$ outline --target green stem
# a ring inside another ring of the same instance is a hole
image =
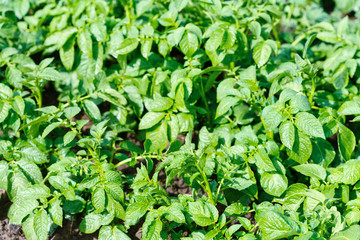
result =
[[[160,156],[156,155],[141,155],[143,156],[138,156],[134,158],[135,160],[145,159],[146,157],[151,158],[157,158]],[[133,158],[128,158],[116,164],[115,167],[116,168],[131,161]]]
[[[204,189],[207,193],[211,204],[215,206],[216,206],[216,204],[214,200],[210,186],[206,175],[203,170],[202,170],[198,164],[199,163],[195,163],[195,165],[202,176],[205,184],[205,189]]]
[[[276,24],[275,24],[272,29],[273,34],[277,42],[280,42],[279,36],[276,28]]]
[[[260,116],[261,121],[264,127],[266,134],[266,135],[269,139],[273,139],[274,136],[273,131],[269,131],[266,127],[264,119],[263,120],[262,116]]]
[[[313,98],[316,88],[316,83],[314,77],[312,79],[312,86],[310,95],[309,100],[311,107],[313,104]]]
[[[215,201],[217,201],[221,188],[221,186],[222,186],[224,182],[224,178],[223,177],[218,187],[215,197]]]
[[[200,84],[201,90],[200,94],[203,101],[204,102],[207,113],[208,123],[211,130],[213,127],[213,125],[211,116],[211,112],[205,95],[205,91],[204,89],[203,82],[204,81],[200,80]]]

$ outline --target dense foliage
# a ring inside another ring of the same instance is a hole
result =
[[[360,135],[360,57],[360,2],[355,0],[318,1],[292,0],[35,0],[6,0],[0,3],[0,188],[5,189],[12,203],[8,215],[12,224],[21,224],[27,239],[44,240],[63,224],[64,219],[83,219],[79,229],[85,233],[99,232],[99,239],[130,239],[129,229],[142,226],[142,239],[265,239],[360,239],[360,152],[357,146]],[[176,179],[182,179],[190,189],[189,194],[170,195],[165,189]],[[133,169],[137,174],[123,174],[123,169]],[[166,174],[166,179],[159,179],[160,174]]]

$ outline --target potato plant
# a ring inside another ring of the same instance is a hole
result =
[[[184,240],[276,239],[313,240],[360,239],[360,152],[358,147],[360,122],[360,2],[355,0],[315,1],[296,0],[59,0],[0,0],[0,188],[5,190],[12,204],[7,214],[11,224],[21,225],[27,240],[45,240],[68,220],[81,219],[79,230],[85,233],[98,233],[98,240],[119,240],[134,239],[130,229],[141,228],[143,240],[175,239]],[[167,188],[181,178],[189,189],[185,194],[170,194]]]

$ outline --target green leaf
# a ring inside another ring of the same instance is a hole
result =
[[[44,70],[39,73],[38,73],[37,77],[42,79],[54,81],[60,80],[62,79],[61,75],[58,71],[53,68],[47,67],[49,68],[45,68]]]
[[[105,196],[105,192],[103,188],[99,187],[97,187],[92,194],[92,198],[91,198],[93,206],[94,206],[98,213],[100,213],[104,210],[105,206],[106,197]]]
[[[195,52],[198,48],[199,44],[198,39],[196,35],[190,32],[188,32],[184,34],[180,42],[180,46],[181,50],[186,56],[191,57]]]
[[[8,212],[8,216],[10,220],[10,223],[13,224],[19,225],[23,219],[35,209],[39,204],[37,200],[33,199],[24,199],[21,201],[17,201],[13,203],[10,207]]]
[[[86,112],[89,116],[91,118],[94,120],[99,121],[101,120],[101,113],[99,109],[96,104],[92,101],[88,100],[85,100],[84,103],[84,107]]]
[[[306,135],[300,132],[296,131],[294,145],[291,152],[290,151],[289,158],[290,158],[297,162],[301,164],[305,163],[310,157],[312,153],[312,145],[309,137]]]
[[[50,226],[50,221],[48,216],[46,210],[42,209],[36,213],[34,217],[34,229],[37,236],[39,240],[45,240],[47,239]]]
[[[24,174],[31,182],[36,183],[41,183],[43,179],[42,174],[38,166],[34,163],[30,161],[23,159],[17,162],[18,165],[23,172]]]
[[[131,226],[136,224],[140,219],[148,210],[150,206],[150,204],[146,197],[141,196],[137,196],[135,199],[135,202],[131,203],[126,210],[125,221],[126,226]]]
[[[216,110],[216,114],[215,118],[217,118],[223,115],[229,111],[233,106],[239,102],[239,99],[234,97],[227,96],[221,100]]]
[[[125,55],[135,50],[137,47],[139,43],[138,39],[132,38],[128,38],[121,42],[121,43],[118,49],[118,54],[123,55]]]
[[[325,135],[321,124],[319,120],[313,115],[309,113],[305,112],[301,112],[295,115],[295,124],[298,129],[302,132],[310,136],[317,137],[325,139]]]
[[[257,37],[255,38],[259,38],[261,34],[261,27],[260,23],[256,21],[253,21],[249,24],[249,28],[252,33]]]
[[[150,224],[143,228],[142,237],[142,239],[151,240],[156,240],[161,239],[160,234],[160,233],[162,229],[162,225],[163,225],[160,219],[153,220]]]
[[[11,99],[13,95],[13,92],[10,87],[4,84],[0,83],[0,98],[7,99]]]
[[[14,100],[12,104],[12,108],[19,116],[23,116],[24,115],[25,107],[25,103],[22,97],[18,96],[16,96],[15,95]]]
[[[71,37],[77,32],[77,28],[69,26],[63,30],[53,33],[49,36],[46,39],[44,45],[46,46],[50,46],[55,45],[53,46],[57,49],[59,49],[64,46],[64,45],[70,37]]]
[[[51,197],[50,190],[47,186],[40,184],[34,184],[23,189],[17,194],[13,200],[16,201],[20,201],[23,199],[32,199],[30,198],[37,199],[48,198],[50,195]]]
[[[287,177],[281,174],[277,173],[268,173],[266,172],[261,174],[261,176],[260,183],[265,192],[273,196],[277,196],[277,197],[281,196],[283,192],[287,189],[288,185],[288,181]]]
[[[176,203],[173,203],[167,210],[165,216],[165,218],[171,221],[178,223],[185,223],[185,217],[181,210],[181,205]]]
[[[226,186],[230,188],[235,189],[239,191],[241,191],[248,188],[249,187],[255,184],[255,182],[248,179],[243,178],[239,177],[235,177],[237,178],[233,178],[230,180],[225,182],[224,186]]]
[[[293,220],[277,212],[272,211],[268,211],[266,212],[265,212],[264,216],[260,217],[258,221],[259,227],[261,231],[262,239],[267,240],[273,240],[287,238],[296,234],[300,231],[299,225]]]
[[[291,107],[297,111],[307,111],[311,110],[311,106],[307,97],[304,95],[300,93],[297,93],[296,95],[292,97],[290,104]]]
[[[315,164],[303,164],[301,165],[300,165],[293,167],[295,170],[307,176],[312,177],[323,180],[325,180],[326,176],[327,176],[326,171],[322,166]]]
[[[20,152],[21,157],[24,159],[37,164],[40,164],[48,162],[47,156],[41,151],[38,148],[34,147],[23,147]]]
[[[360,114],[360,104],[356,101],[345,101],[338,110],[338,114],[341,115],[356,115]]]
[[[21,225],[22,225],[22,229],[25,235],[26,239],[31,240],[38,240],[38,238],[35,232],[34,227],[34,214],[30,215],[23,221]]]
[[[326,168],[335,158],[336,153],[333,147],[329,142],[325,140],[320,138],[316,138],[315,141],[312,141],[312,149],[313,149],[312,153],[311,158],[316,164],[320,164],[322,166]]]
[[[107,182],[105,186],[106,193],[111,196],[116,200],[122,202],[124,202],[124,193],[123,189],[122,189],[120,184],[112,182]]]
[[[279,129],[280,137],[281,141],[287,148],[292,149],[293,146],[295,141],[295,131],[294,124],[290,121],[287,120],[281,124]]]
[[[264,171],[270,172],[274,171],[275,172],[277,171],[273,163],[266,152],[264,148],[259,148],[255,155],[254,154],[255,162],[256,166],[260,169]]]
[[[81,110],[79,107],[69,107],[65,109],[64,112],[67,119],[72,120],[72,118],[73,118],[82,111]]]
[[[97,21],[95,22],[93,22],[90,26],[90,30],[91,32],[95,37],[98,42],[104,42],[106,39],[106,26],[103,22]]]
[[[91,214],[87,214],[81,222],[79,226],[79,230],[87,234],[93,233],[99,229],[101,225],[102,215],[95,213],[89,213]]]
[[[147,98],[146,97],[144,102],[147,110],[153,112],[160,112],[165,111],[171,108],[173,104],[173,100],[167,97],[156,97],[153,99]]]
[[[59,55],[62,63],[66,69],[66,70],[71,71],[72,67],[74,63],[75,57],[75,50],[73,41],[69,41],[71,40],[67,41],[61,49],[60,47]]]
[[[143,57],[147,59],[151,52],[152,45],[153,41],[152,39],[145,39],[141,44],[141,53]]]
[[[91,35],[87,28],[85,28],[85,29],[77,34],[77,44],[81,51],[85,54],[91,58],[92,58],[93,52],[92,42]]]
[[[170,26],[175,25],[175,23],[177,16],[177,12],[175,10],[171,9],[170,10],[161,15],[159,19],[158,20],[160,24],[166,27]]]
[[[28,12],[30,8],[30,4],[29,0],[14,0],[13,4],[14,6],[14,10],[16,17],[20,19],[24,17]]]
[[[342,35],[346,30],[348,27],[348,20],[349,20],[348,16],[345,16],[338,24],[337,29],[337,33],[339,37],[342,37]]]
[[[164,118],[165,114],[164,112],[149,112],[145,114],[140,121],[139,125],[139,129],[141,130],[150,128],[157,124],[158,123]]]
[[[9,111],[11,107],[11,104],[9,102],[1,100],[0,103],[0,123],[4,121],[8,115]]]
[[[6,191],[8,184],[8,179],[9,169],[9,165],[4,161],[0,161],[0,189],[5,189]]]
[[[341,183],[354,185],[353,184],[360,180],[360,160],[350,160],[342,164],[335,168],[335,170],[330,174],[328,178],[331,182],[336,183]]]
[[[271,105],[266,107],[265,107],[262,112],[262,116],[264,120],[265,124],[265,127],[270,131],[274,130],[281,122],[282,120],[281,108],[280,110],[279,106]]]
[[[337,137],[338,141],[338,145],[341,156],[346,160],[348,160],[351,158],[352,152],[353,152],[355,148],[356,140],[354,133],[348,128],[344,125],[340,123],[339,124],[339,132]]]
[[[61,204],[61,201],[58,199],[54,201],[50,204],[49,210],[49,214],[53,222],[59,226],[62,227],[63,217],[63,210],[60,204]]]
[[[146,134],[147,143],[145,143],[145,146],[146,152],[152,153],[155,152],[160,152],[167,147],[168,143],[167,134],[167,125],[168,125],[166,121],[163,121],[157,128],[151,131],[148,131]],[[147,146],[148,143],[151,146]]]
[[[218,216],[218,211],[215,206],[211,205],[210,203],[204,202],[206,203],[200,202],[190,202],[189,205],[189,212],[196,224],[203,227],[208,226],[217,222],[219,215]]]
[[[64,140],[64,145],[67,145],[73,141],[77,134],[75,131],[70,131],[66,133],[63,138]]]
[[[253,51],[253,57],[256,64],[260,67],[267,63],[270,57],[272,50],[270,46],[270,45],[265,42],[259,42],[254,46]]]
[[[143,150],[134,143],[129,141],[124,141],[120,143],[120,148],[125,150],[128,151],[140,154],[144,153],[143,152]]]
[[[333,84],[336,89],[341,89],[345,88],[348,84],[349,80],[349,76],[348,69],[346,65],[347,64],[342,64],[336,71],[332,76],[332,78]]]
[[[349,227],[342,231],[337,233],[330,238],[330,240],[360,240],[360,226],[358,225],[353,225]]]
[[[42,134],[42,138],[44,138],[49,134],[56,128],[62,125],[64,123],[60,122],[54,122],[56,123],[52,123],[45,128]]]
[[[137,17],[141,16],[144,13],[150,9],[151,9],[153,2],[153,0],[143,0],[139,2],[136,5],[136,13]]]
[[[104,226],[100,229],[99,236],[99,240],[131,240],[131,238],[126,235],[122,230],[121,232],[119,225],[115,225],[117,226]]]

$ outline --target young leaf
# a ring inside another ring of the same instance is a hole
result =
[[[124,232],[120,230],[119,226],[102,226],[99,233],[99,240],[131,240],[131,238],[127,236]]]
[[[164,118],[165,114],[164,112],[147,112],[142,118],[139,124],[139,128],[140,130],[147,129],[152,127],[158,123]]]
[[[137,196],[135,202],[130,204],[126,210],[125,220],[125,224],[128,226],[131,226],[136,224],[140,219],[147,211],[149,209],[150,205],[149,201],[144,197],[142,196]]]
[[[21,224],[21,221],[36,208],[39,204],[37,200],[33,199],[24,199],[21,201],[17,201],[13,203],[10,207],[8,214],[9,220],[10,218],[10,223],[18,225]]]
[[[215,223],[218,219],[218,211],[215,206],[212,205],[206,202],[205,203],[199,202],[190,202],[189,205],[189,212],[193,219],[196,223],[197,224],[204,227]]]
[[[84,28],[86,29],[82,31],[77,34],[77,42],[79,47],[81,51],[87,55],[87,56],[92,57],[93,53],[93,51],[91,35],[87,28]]]
[[[272,49],[271,48],[266,42],[259,42],[254,46],[253,51],[253,57],[256,64],[260,67],[267,63],[270,57]]]
[[[269,212],[265,212],[265,216],[259,217],[258,223],[262,234],[262,238],[265,240],[270,240],[287,238],[296,234],[300,231],[299,225],[293,220],[291,218],[284,216],[284,215],[277,212],[271,211],[267,211]]]
[[[20,115],[18,116],[22,116],[24,115],[25,107],[25,103],[22,97],[18,96],[16,96],[15,95],[14,100],[12,104],[12,109],[18,114]]]
[[[125,55],[135,50],[137,47],[139,43],[138,39],[131,38],[127,38],[121,43],[118,50],[118,54],[123,55]]]
[[[50,204],[49,210],[49,214],[53,222],[59,226],[62,227],[63,217],[63,210],[60,204],[61,204],[61,201],[58,199],[56,200]]]
[[[84,103],[85,110],[89,117],[95,120],[100,121],[101,119],[101,113],[99,109],[96,104],[92,101],[88,100],[85,100]]]
[[[297,162],[301,164],[305,163],[310,157],[312,153],[312,145],[309,137],[306,135],[300,132],[296,131],[295,136],[295,140],[294,145],[291,152],[290,151],[289,158],[290,158]]]
[[[100,214],[94,213],[89,213],[91,214],[87,214],[81,222],[79,226],[79,230],[82,232],[87,233],[93,233],[99,229],[101,225],[102,216]]]
[[[326,171],[322,166],[315,164],[303,164],[301,165],[300,165],[293,167],[295,170],[307,176],[316,178],[320,180],[325,180],[327,173],[326,175]]]
[[[302,132],[310,136],[317,137],[325,139],[324,131],[320,122],[315,116],[309,113],[305,112],[301,112],[297,114],[296,115],[295,120],[295,124],[298,129]]]
[[[261,175],[260,183],[265,192],[273,196],[277,196],[277,197],[281,196],[283,192],[287,189],[288,185],[288,179],[283,175],[276,173],[268,173],[266,172],[262,174]]]
[[[346,160],[348,160],[351,158],[352,152],[353,152],[355,148],[356,140],[354,133],[348,128],[342,124],[340,122],[339,125],[339,131],[337,139],[338,139],[338,145],[341,156]]]
[[[11,104],[9,102],[1,100],[0,103],[0,123],[4,121],[8,115],[9,111],[11,107]]]
[[[73,131],[71,131],[67,132],[64,136],[64,145],[68,145],[69,143],[73,141],[76,136],[77,133]]]
[[[37,236],[39,240],[45,240],[47,239],[50,226],[50,222],[46,210],[42,209],[36,213],[34,217],[34,229]]]
[[[338,183],[349,184],[353,185],[354,184],[358,181],[360,180],[360,161],[358,160],[350,160],[340,165],[329,175],[329,180],[334,183]]]
[[[280,126],[279,130],[281,142],[287,147],[291,150],[293,146],[295,141],[295,129],[293,123],[289,121],[284,121]]]
[[[105,192],[103,188],[99,187],[97,187],[92,194],[92,203],[96,210],[100,213],[104,210],[105,206],[106,197],[105,196]]]
[[[195,52],[198,48],[199,43],[196,35],[190,32],[184,34],[181,41],[180,42],[180,47],[182,51],[186,56],[191,57]]]
[[[262,112],[262,116],[264,120],[265,124],[265,127],[271,131],[275,129],[281,122],[282,120],[282,116],[281,111],[279,107],[274,105],[270,105],[270,106],[265,107]]]

